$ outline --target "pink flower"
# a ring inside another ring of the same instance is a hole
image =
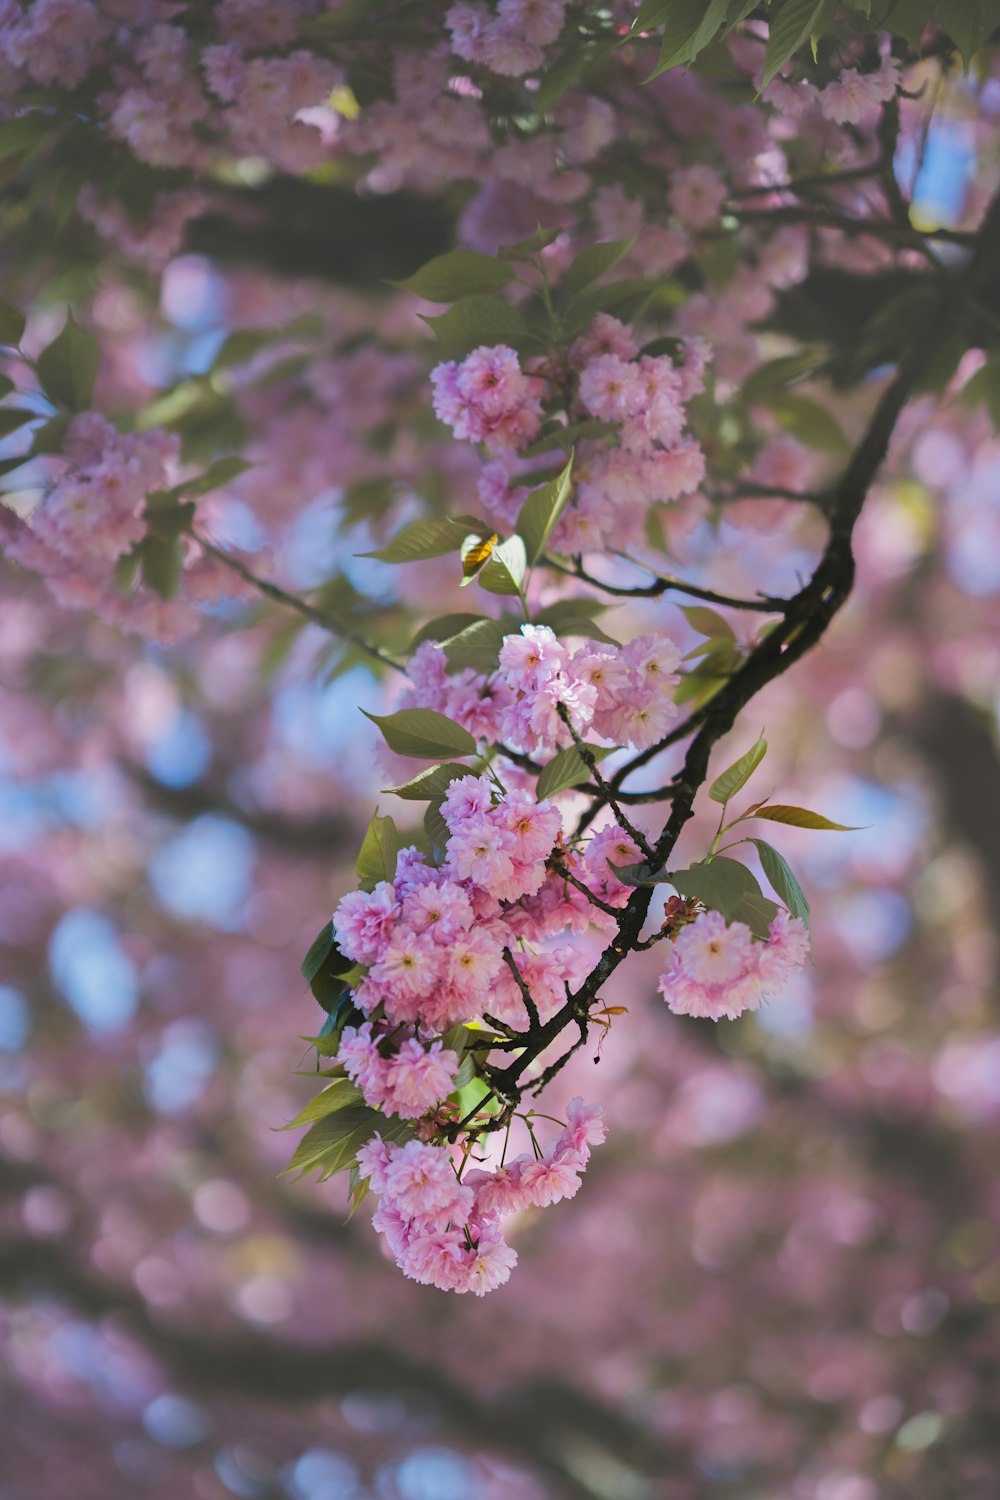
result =
[[[517,1262],[517,1253],[502,1238],[498,1233],[483,1230],[474,1249],[464,1251],[462,1280],[455,1290],[462,1292],[471,1291],[477,1296],[483,1296],[506,1282]]]
[[[378,883],[372,892],[353,891],[343,897],[333,917],[333,922],[338,944],[342,952],[360,963],[371,964],[379,957],[399,916],[400,908],[393,885],[383,881]]]
[[[613,354],[601,355],[585,366],[579,378],[579,392],[582,403],[593,416],[607,420],[622,421],[642,411],[646,396],[638,368]]]
[[[377,1132],[358,1150],[356,1159],[360,1174],[363,1178],[367,1178],[373,1191],[380,1194],[385,1191],[387,1171],[395,1148],[389,1146]]]
[[[509,879],[514,869],[513,857],[515,842],[511,834],[491,821],[486,814],[465,820],[448,840],[447,849],[448,868],[457,878],[470,880],[488,890]]]
[[[451,1218],[458,1222],[465,1222],[474,1200],[472,1192],[457,1181],[448,1150],[410,1140],[394,1154],[386,1172],[385,1196],[408,1218]]]
[[[530,1203],[536,1206],[545,1207],[575,1195],[580,1185],[579,1173],[572,1165],[564,1161],[545,1158],[526,1164],[520,1175],[521,1185]]]
[[[676,170],[672,177],[668,197],[671,209],[687,228],[703,228],[717,221],[728,193],[726,183],[720,174],[712,168],[702,163]]]
[[[596,316],[585,333],[571,347],[571,360],[579,369],[605,355],[613,355],[623,362],[634,361],[639,351],[638,344],[625,324],[607,313],[601,313]]]
[[[385,1072],[385,1106],[387,1111],[408,1120],[421,1117],[447,1096],[452,1089],[454,1077],[458,1070],[459,1060],[456,1054],[437,1040],[426,1049],[413,1037],[401,1043],[398,1052],[387,1061]]]

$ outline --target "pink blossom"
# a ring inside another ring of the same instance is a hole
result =
[[[716,170],[704,164],[698,163],[675,171],[672,176],[668,196],[670,207],[685,226],[695,229],[703,228],[717,221],[728,194],[725,180]]]
[[[402,1041],[396,1054],[389,1058],[384,1077],[386,1111],[407,1119],[419,1118],[446,1097],[451,1090],[460,1063],[457,1055],[438,1040],[426,1048],[414,1038]]]
[[[473,1192],[457,1181],[448,1150],[410,1140],[394,1154],[386,1172],[386,1196],[395,1207],[410,1219],[423,1218],[464,1222],[474,1202]]]
[[[377,884],[372,892],[353,891],[343,897],[333,916],[334,931],[341,951],[358,962],[366,964],[372,963],[379,957],[382,947],[400,912],[400,906],[392,884],[382,881]]]

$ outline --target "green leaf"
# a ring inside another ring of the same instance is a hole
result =
[[[391,816],[381,816],[376,812],[372,818],[358,854],[356,867],[359,884],[363,890],[372,891],[381,881],[392,882],[401,845],[399,833]]]
[[[727,620],[715,611],[703,605],[679,606],[683,614],[693,629],[710,640],[725,640],[730,641],[735,639],[733,628]]]
[[[168,539],[177,537],[189,531],[195,515],[195,507],[194,502],[158,504],[154,503],[154,496],[148,497],[144,514],[151,534]]]
[[[138,551],[141,563],[143,584],[165,600],[175,597],[179,586],[183,559],[183,553],[179,538],[163,538],[151,534],[146,536],[139,545]]]
[[[0,123],[0,161],[5,160],[22,152],[37,149],[48,136],[57,128],[58,122],[55,117],[38,111],[31,111]]]
[[[15,432],[28,423],[38,418],[38,413],[28,409],[12,407],[0,407],[0,439],[5,438]]]
[[[890,6],[881,24],[889,31],[905,40],[919,53],[923,35],[931,21],[934,8],[933,0],[895,0]]]
[[[769,34],[765,51],[762,87],[766,88],[785,64],[814,31],[819,16],[824,7],[824,0],[778,0],[772,7],[769,17]]]
[[[282,1128],[286,1130],[297,1128],[322,1120],[349,1106],[355,1106],[362,1103],[362,1093],[347,1078],[337,1078],[326,1087],[300,1111],[294,1119]]]
[[[524,341],[533,337],[519,312],[500,298],[480,295],[462,297],[446,312],[440,315],[423,317],[450,357],[461,357],[480,345],[503,344],[517,348]]]
[[[86,410],[90,402],[99,361],[99,351],[97,342],[93,335],[78,325],[69,310],[62,332],[38,355],[36,369],[44,392],[56,403],[76,411]]]
[[[425,624],[412,640],[410,650],[414,651],[421,644],[428,640],[438,642],[449,640],[460,633],[468,626],[478,623],[483,620],[485,616],[469,613],[456,613],[435,618]]]
[[[801,919],[808,928],[810,906],[798,881],[784,857],[766,841],[754,838],[750,840],[757,849],[765,875],[774,890],[793,916]]]
[[[808,378],[813,375],[828,361],[827,351],[820,346],[810,345],[793,354],[778,357],[758,366],[745,380],[742,387],[742,396],[745,402],[749,403],[763,399],[787,386]]]
[[[527,567],[527,553],[524,541],[516,534],[494,548],[487,562],[476,575],[480,584],[489,592],[501,595],[521,595]]]
[[[336,945],[332,918],[314,939],[301,964],[301,971],[307,983],[311,984],[321,969],[326,968],[337,974],[346,973],[353,965],[353,961],[340,952]]]
[[[0,344],[14,346],[19,344],[25,325],[24,315],[10,303],[0,299]]]
[[[766,804],[754,812],[753,816],[792,826],[817,830],[840,831],[857,831],[857,826],[839,824],[819,814],[797,806],[776,804]]]
[[[417,776],[398,786],[381,789],[386,793],[395,795],[405,800],[431,800],[440,799],[446,792],[451,782],[456,779],[470,774],[470,768],[463,764],[445,763],[432,766],[420,772]]]
[[[562,231],[559,227],[546,229],[539,227],[534,234],[513,244],[498,247],[498,255],[504,259],[529,259],[554,242]]]
[[[178,494],[199,496],[227,485],[234,479],[254,466],[251,462],[235,455],[227,455],[214,460],[203,473],[181,482],[171,493]]]
[[[816,451],[842,455],[850,451],[850,445],[839,424],[829,411],[817,402],[806,397],[788,392],[779,392],[767,400],[767,406],[785,431]]]
[[[558,752],[543,768],[536,783],[536,796],[540,800],[589,781],[590,772],[575,745]],[[592,745],[589,748],[596,761],[600,761],[612,752],[609,748]]]
[[[659,56],[650,80],[670,69],[693,61],[713,39],[727,18],[729,0],[686,0],[673,0],[664,16],[664,30]]]
[[[968,73],[971,62],[977,52],[983,47],[1000,24],[1000,13],[994,0],[938,0],[937,8],[943,28],[956,45],[962,56],[965,72]]]
[[[509,630],[502,622],[484,618],[475,622],[445,642],[442,648],[452,670],[470,668],[478,673],[489,674],[497,669],[499,651]]]
[[[674,883],[674,877],[664,867],[654,870],[645,862],[617,865],[612,861],[608,861],[609,866],[623,883],[636,886],[649,886],[661,883]]]
[[[433,852],[444,854],[451,832],[441,812],[441,800],[436,800],[429,803],[424,816],[424,828],[430,843]]]
[[[739,862],[722,856],[716,856],[710,860],[670,874],[669,880],[683,897],[698,900],[707,907],[720,911],[727,921],[743,921],[758,938],[766,938],[770,922],[777,913],[777,906],[764,897],[752,872]]]
[[[778,914],[779,908],[774,902],[759,892],[746,892],[737,903],[728,920],[735,922],[741,922],[749,928],[754,937],[765,942],[770,935],[770,924]]]
[[[570,89],[575,87],[603,61],[617,46],[617,37],[587,45],[570,47],[543,75],[533,102],[539,115],[545,115],[552,111]]]
[[[341,1109],[314,1124],[299,1143],[283,1175],[297,1171],[301,1174],[318,1170],[325,1179],[350,1164],[360,1148],[384,1124],[385,1116],[363,1104],[354,1104]]]
[[[989,355],[981,367],[971,378],[962,389],[961,398],[965,405],[974,406],[981,402],[985,403],[994,426],[1000,429],[1000,351]]]
[[[396,287],[432,302],[450,303],[466,296],[495,293],[514,279],[514,271],[509,264],[497,258],[474,251],[456,250],[434,258],[428,262],[418,271],[404,280],[390,283]]]
[[[630,252],[636,241],[636,235],[622,240],[597,243],[586,247],[578,253],[570,265],[565,276],[565,287],[572,293],[579,292],[610,271]]]
[[[60,452],[68,428],[72,418],[70,413],[59,413],[34,431],[32,445],[32,456],[47,455]]]
[[[442,556],[450,552],[458,552],[468,529],[462,522],[450,519],[417,521],[408,526],[383,548],[359,555],[394,564],[400,564]]]
[[[468,731],[447,717],[432,710],[420,708],[407,708],[387,716],[378,716],[362,711],[381,731],[390,749],[398,754],[431,760],[439,760],[476,754],[476,741]]]
[[[632,23],[630,34],[647,33],[662,24],[672,7],[673,0],[643,0]]]
[[[547,541],[571,495],[571,480],[573,457],[571,453],[567,463],[556,478],[534,490],[527,496],[520,510],[516,525],[517,534],[522,538],[525,545],[528,563],[533,566],[542,554]]]
[[[600,438],[615,435],[619,429],[616,423],[595,419],[590,419],[585,421],[564,425],[558,425],[530,446],[522,450],[522,456],[532,458],[553,451],[570,449],[580,438]]]
[[[718,803],[725,804],[749,779],[766,754],[767,742],[762,734],[755,744],[742,756],[713,782],[709,790],[709,797]]]
[[[594,621],[594,616],[603,613],[609,606],[597,600],[582,595],[546,606],[535,612],[532,623],[548,626],[558,636],[579,636],[616,646],[620,644],[600,628]]]

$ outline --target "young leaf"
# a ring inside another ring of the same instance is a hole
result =
[[[424,316],[423,320],[432,330],[450,357],[461,357],[479,345],[505,344],[516,348],[523,340],[533,338],[520,313],[508,303],[499,298],[477,294],[460,298],[447,312],[434,316]]]
[[[441,801],[437,799],[429,803],[424,816],[424,828],[430,842],[431,848],[436,857],[439,852],[443,857],[451,832],[441,812]]]
[[[810,905],[798,881],[784,857],[775,848],[765,841],[754,838],[750,840],[757,849],[764,873],[774,890],[793,916],[802,919],[808,928]]]
[[[841,455],[849,451],[850,445],[839,424],[826,408],[809,398],[790,392],[778,392],[767,400],[767,406],[785,431],[817,451]]]
[[[480,622],[485,616],[469,613],[455,613],[436,618],[426,623],[412,640],[410,650],[414,650],[425,641],[444,642],[461,633],[467,626]]]
[[[769,33],[765,53],[762,87],[766,88],[785,64],[814,31],[819,16],[824,7],[824,0],[776,0],[769,14]]]
[[[524,541],[528,563],[533,566],[541,556],[550,535],[570,497],[573,456],[572,452],[563,469],[555,479],[531,492],[526,498],[519,513],[516,525],[516,532]]]
[[[406,800],[429,800],[440,799],[446,792],[452,780],[470,774],[469,768],[463,764],[446,763],[432,766],[420,772],[417,776],[398,786],[382,789],[386,794],[390,793]]]
[[[523,259],[530,258],[554,242],[562,231],[560,228],[543,229],[539,227],[534,234],[513,244],[500,246],[497,254],[504,259]]]
[[[514,271],[509,264],[497,258],[474,251],[456,250],[434,258],[408,278],[390,284],[432,302],[451,303],[467,296],[494,293],[514,279]]]
[[[69,310],[62,332],[37,356],[37,372],[44,392],[56,403],[76,411],[86,410],[89,405],[99,362],[98,343],[91,333],[78,325]]]
[[[778,804],[767,804],[754,813],[753,816],[792,826],[810,829],[834,831],[857,831],[857,826],[839,824],[815,812],[795,806]]]
[[[680,606],[682,612],[692,628],[705,637],[711,640],[735,638],[733,629],[729,622],[714,610],[703,605]]]
[[[654,871],[645,861],[623,865],[617,865],[612,861],[608,861],[611,868],[622,882],[629,885],[640,886],[653,885],[659,883],[674,883],[674,878],[664,867]]]
[[[382,881],[392,882],[395,872],[397,858],[401,843],[397,829],[391,816],[381,816],[376,812],[372,818],[358,855],[356,867],[359,883],[362,889],[369,891]]]
[[[767,742],[763,734],[751,748],[713,782],[709,790],[709,795],[713,801],[724,804],[748,781],[753,772],[763,759],[767,750]]]
[[[182,567],[182,553],[179,537],[167,538],[148,534],[140,544],[138,550],[141,561],[143,583],[163,599],[171,599],[177,594]]]
[[[576,747],[571,746],[560,751],[543,767],[536,784],[536,796],[540,800],[586,782],[589,778],[590,772]],[[589,746],[594,758],[599,761],[612,752],[609,748],[596,746]]]
[[[324,1178],[329,1176],[349,1165],[360,1148],[383,1123],[385,1116],[363,1104],[354,1104],[341,1109],[314,1124],[299,1143],[283,1175],[295,1171],[302,1173],[319,1170]]]
[[[282,1128],[286,1130],[297,1128],[316,1122],[336,1113],[345,1108],[362,1102],[361,1092],[347,1078],[337,1078],[326,1087],[305,1106],[294,1119]]]
[[[500,649],[509,630],[502,622],[492,619],[479,619],[445,642],[442,648],[452,671],[470,668],[478,673],[489,674],[497,669]]]
[[[627,255],[634,245],[636,236],[627,239],[597,243],[586,247],[578,253],[566,272],[565,284],[570,293],[577,293],[611,270]]]
[[[523,587],[527,565],[526,543],[516,534],[494,548],[489,559],[477,575],[479,583],[489,592],[502,595],[519,595]]]
[[[949,37],[953,40],[962,56],[965,72],[968,73],[971,62],[976,53],[984,46],[1000,22],[996,5],[992,0],[938,0],[938,12],[943,26]]]
[[[717,856],[710,860],[670,874],[668,878],[681,895],[701,901],[705,906],[720,911],[727,921],[743,921],[757,938],[766,938],[770,922],[777,913],[777,907],[764,896],[756,879],[746,867],[737,861],[721,856]]]
[[[332,918],[320,932],[314,940],[301,963],[301,971],[308,984],[312,981],[336,948]],[[344,959],[345,970],[349,966],[351,961]]]
[[[651,79],[672,68],[693,61],[714,38],[727,16],[729,0],[685,0],[675,0],[666,10],[664,18],[664,30],[660,53]]]
[[[362,710],[368,718],[378,726],[391,750],[399,754],[431,760],[439,760],[476,754],[476,741],[468,731],[442,714],[428,709],[412,708],[400,710],[389,716],[374,715]]]
[[[441,556],[458,550],[467,531],[467,527],[461,522],[450,519],[437,520],[420,520],[409,525],[383,548],[359,555],[394,564],[399,564]]]
[[[172,493],[199,496],[224,486],[253,466],[251,462],[235,455],[227,455],[214,460],[203,473],[179,484]]]

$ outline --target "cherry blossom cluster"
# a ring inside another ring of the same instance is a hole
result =
[[[676,359],[667,354],[643,355],[629,328],[610,314],[599,314],[570,350],[570,371],[555,371],[539,360],[535,371],[523,372],[516,352],[504,345],[477,348],[462,361],[439,364],[432,374],[435,413],[463,440],[482,443],[488,457],[480,476],[479,495],[485,507],[500,520],[514,521],[525,491],[518,490],[519,454],[540,433],[543,409],[560,408],[569,424],[592,419],[613,425],[609,436],[582,439],[576,449],[574,498],[553,531],[552,548],[572,555],[644,543],[649,506],[695,494],[705,474],[704,456],[698,443],[686,430],[685,403],[702,390],[708,348],[701,340],[678,341]]]
[[[714,1020],[735,1018],[758,1007],[782,989],[790,977],[804,966],[809,952],[809,936],[802,921],[781,909],[771,923],[767,941],[756,941],[744,922],[728,923],[719,911],[703,911],[691,922],[682,926],[671,943],[669,963],[657,986],[673,1013]]]
[[[369,1017],[377,1010],[395,1025],[417,1025],[436,1033],[486,1010],[507,949],[514,946],[518,935],[503,922],[503,906],[538,892],[546,881],[546,864],[562,832],[562,816],[550,800],[537,801],[529,793],[515,789],[498,796],[495,783],[488,777],[466,776],[452,782],[441,808],[449,833],[443,863],[435,869],[413,848],[400,852],[393,882],[380,881],[372,892],[354,891],[343,898],[333,918],[340,951],[368,969],[353,996],[358,1007]]]
[[[515,351],[503,345],[478,347],[459,363],[451,361],[437,365],[431,376],[434,392],[434,409],[437,416],[451,428],[458,439],[482,443],[491,451],[516,450],[529,444],[537,437],[541,427],[542,411],[540,398],[544,383],[525,374]]]
[[[495,672],[484,675],[467,668],[449,677],[445,653],[433,643],[424,642],[411,659],[408,670],[413,687],[405,702],[444,713],[478,736],[532,755],[549,756],[573,743],[573,735],[642,750],[657,742],[679,715],[671,693],[679,679],[680,655],[667,636],[645,634],[620,647],[588,641],[573,651],[547,626],[523,625],[519,633],[505,636]]]
[[[575,1195],[593,1146],[604,1142],[605,1132],[599,1106],[588,1106],[578,1097],[567,1107],[567,1124],[548,1146],[533,1157],[524,1154],[494,1170],[456,1170],[450,1149],[413,1140],[399,1146],[376,1135],[358,1152],[358,1169],[381,1199],[372,1224],[385,1236],[389,1249],[403,1273],[417,1282],[460,1293],[471,1291],[481,1296],[507,1282],[518,1256],[502,1235],[501,1219],[529,1207],[545,1207]]]
[[[450,1092],[459,1067],[459,1056],[439,1039],[424,1046],[416,1036],[408,1036],[393,1047],[398,1028],[387,1029],[377,1023],[365,1022],[359,1027],[343,1027],[337,1055],[347,1075],[361,1091],[366,1104],[403,1119],[420,1119],[436,1107]]]
[[[54,463],[56,476],[26,519],[7,506],[0,506],[0,539],[7,557],[41,576],[57,602],[69,608],[90,610],[109,622],[155,639],[170,640],[193,629],[199,620],[196,603],[245,593],[245,587],[189,539],[184,541],[184,599],[163,599],[143,588],[135,592],[114,586],[114,566],[142,542],[147,533],[146,505],[150,494],[170,488],[179,478],[180,439],[160,427],[139,433],[122,433],[96,412],[76,414],[66,430],[62,452]]]
[[[500,75],[519,77],[542,66],[544,59],[544,47],[556,41],[560,35],[565,18],[566,0],[499,0],[495,12],[483,3],[467,3],[461,0],[447,12],[445,23],[450,33],[454,53],[465,61],[479,64]]]

